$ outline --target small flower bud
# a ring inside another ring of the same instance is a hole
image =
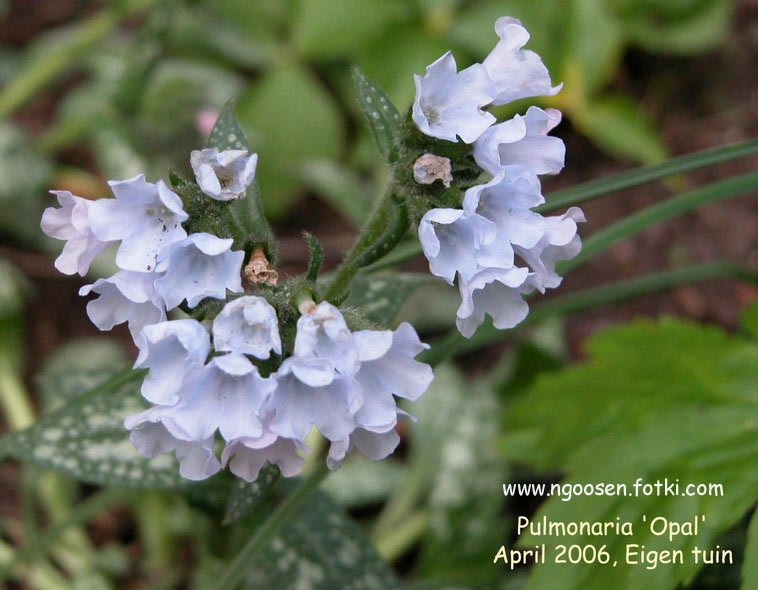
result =
[[[414,180],[420,184],[432,184],[438,180],[442,180],[444,187],[450,187],[453,179],[450,159],[432,154],[427,153],[418,158],[414,163],[413,170]]]

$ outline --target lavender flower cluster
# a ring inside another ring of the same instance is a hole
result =
[[[547,134],[561,121],[561,113],[554,109],[529,108],[525,115],[500,123],[483,107],[502,105],[519,99],[559,93],[561,86],[552,86],[547,68],[536,53],[523,49],[530,36],[519,20],[509,17],[497,19],[495,28],[500,40],[485,60],[459,72],[450,51],[428,67],[425,76],[415,76],[416,95],[412,113],[414,123],[424,134],[443,140],[473,144],[474,160],[492,180],[466,190],[461,208],[437,208],[429,210],[420,221],[418,235],[433,274],[452,284],[457,280],[462,301],[457,313],[456,326],[464,336],[471,337],[488,314],[496,327],[502,329],[514,327],[526,318],[529,310],[524,294],[558,287],[562,280],[555,270],[556,261],[574,258],[582,248],[576,224],[585,221],[582,211],[574,206],[561,216],[545,217],[532,210],[545,202],[538,175],[559,173],[564,164],[565,148],[562,141]]]
[[[102,331],[127,322],[139,354],[134,367],[148,370],[140,391],[152,407],[124,421],[134,445],[147,458],[173,450],[179,462],[181,476],[194,480],[207,478],[227,465],[236,476],[253,482],[266,462],[277,465],[284,476],[296,476],[303,468],[306,438],[314,425],[331,444],[326,464],[332,469],[338,468],[353,447],[376,461],[392,453],[400,441],[395,428],[402,413],[394,396],[415,400],[427,389],[433,377],[431,368],[413,358],[425,348],[410,324],[402,324],[395,330],[351,330],[339,309],[328,302],[301,301],[293,352],[284,354],[276,309],[262,296],[243,294],[242,274],[246,252],[233,250],[233,240],[206,233],[187,233],[182,225],[189,220],[181,198],[161,181],[149,184],[142,175],[110,184],[115,198],[92,201],[56,190],[60,207],[45,210],[41,223],[44,233],[67,242],[55,266],[64,273],[85,275],[96,256],[114,243],[118,273],[81,288],[80,295],[98,294],[86,307],[90,318]],[[244,151],[207,149],[191,153],[191,162],[198,185],[206,197],[220,201],[241,199],[254,179],[257,156]],[[167,314],[179,306],[188,311],[210,298],[226,301],[214,320],[168,319]],[[260,365],[274,359],[275,370],[264,376]]]

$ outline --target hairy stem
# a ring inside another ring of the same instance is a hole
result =
[[[311,493],[315,491],[329,472],[323,461],[292,493],[283,500],[248,540],[219,578],[213,590],[234,590],[242,580],[249,569],[252,561],[259,552],[270,544],[273,539],[283,526],[297,514]]]

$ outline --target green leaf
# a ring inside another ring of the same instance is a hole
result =
[[[758,339],[758,301],[754,301],[746,308],[742,315],[740,324],[743,330],[751,337]]]
[[[339,470],[329,475],[320,488],[344,508],[363,508],[381,503],[387,497],[400,485],[404,475],[404,470],[400,463],[391,459],[380,461],[371,461],[354,455]]]
[[[392,163],[397,160],[396,138],[401,118],[400,114],[381,88],[368,79],[359,68],[355,67],[352,71],[354,84],[359,103],[368,125],[372,132],[380,152],[388,162]]]
[[[578,79],[582,89],[575,89],[567,85],[563,92],[572,94],[578,91],[583,95],[591,95],[609,82],[617,70],[622,56],[623,44],[622,32],[616,17],[610,10],[606,0],[569,0],[567,27],[565,35],[565,46],[561,47],[564,58],[564,67],[559,77],[568,82]],[[589,110],[587,117],[593,115]]]
[[[370,211],[375,190],[362,178],[348,167],[333,161],[320,159],[309,162],[303,169],[302,175],[305,180],[323,200],[328,203],[356,227],[360,227],[366,219]]]
[[[0,123],[0,203],[6,211],[13,211],[13,215],[0,215],[0,227],[3,231],[33,242],[38,241],[43,237],[38,226],[43,207],[42,197],[52,177],[52,168],[50,162],[32,146],[27,135],[19,128],[9,123]]]
[[[37,383],[45,411],[54,411],[61,408],[77,396],[101,385],[112,378],[114,374],[128,365],[128,359],[122,347],[116,341],[103,338],[88,338],[74,341],[58,349],[47,358],[37,378]]]
[[[659,163],[668,156],[668,150],[657,130],[635,102],[624,97],[608,97],[596,101],[587,106],[587,116],[582,118],[578,123],[583,133],[600,148],[620,158],[626,158],[646,164]]]
[[[748,528],[747,539],[743,561],[742,576],[742,590],[747,590],[758,587],[758,511],[754,511]]]
[[[407,273],[379,273],[370,275],[359,275],[352,281],[350,295],[347,301],[348,305],[359,309],[371,320],[382,325],[391,325],[394,321],[407,298],[417,289],[432,282],[428,275]]]
[[[560,521],[614,521],[617,516],[633,523],[634,536],[575,537],[571,538],[523,536],[520,543],[547,543],[550,547],[563,542],[606,546],[619,567],[600,567],[583,564],[570,567],[548,563],[536,567],[527,588],[575,589],[589,590],[611,588],[668,590],[691,580],[699,568],[688,554],[692,546],[711,547],[717,535],[737,523],[757,500],[758,476],[753,466],[758,445],[758,345],[716,329],[673,319],[656,322],[644,321],[603,332],[587,342],[588,362],[542,377],[506,413],[509,419],[503,450],[513,459],[547,469],[561,468],[569,474],[565,484],[606,482],[627,484],[629,491],[638,477],[647,482],[680,480],[682,486],[692,483],[716,482],[724,485],[724,496],[576,496],[568,503],[556,495],[548,500],[534,517]],[[630,542],[645,545],[647,549],[683,549],[685,562],[649,570],[624,564],[624,546]],[[697,536],[669,539],[652,536],[642,515],[659,515],[683,522],[700,514],[707,516]]]
[[[342,151],[344,140],[344,123],[340,112],[332,97],[312,74],[299,65],[291,64],[271,71],[251,87],[239,100],[237,110],[240,122],[247,133],[253,150],[261,154],[257,172],[267,213],[273,217],[283,217],[296,193],[304,185],[300,171],[306,163],[314,158],[337,158]]]
[[[449,48],[449,44],[414,24],[398,24],[389,29],[380,37],[366,44],[359,57],[357,63],[369,78],[382,88],[401,113],[411,106],[415,91],[413,80],[413,74],[423,75],[427,66],[446,52]]]
[[[627,4],[626,9],[619,10],[625,33],[631,42],[651,52],[689,55],[716,48],[723,40],[728,32],[733,10],[733,3],[728,0],[692,0],[676,3],[658,1],[654,0],[627,2],[616,1],[620,4]]]
[[[429,527],[425,536],[419,570],[424,577],[480,587],[491,587],[501,574],[492,565],[492,549],[506,532],[493,524],[499,519],[503,505],[503,498],[498,489],[507,477],[507,467],[497,452],[495,444],[499,435],[500,411],[497,397],[491,384],[484,381],[472,384],[462,374],[447,367],[439,367],[433,387],[418,403],[418,414],[424,418],[413,426],[413,452],[415,461],[423,465],[429,476],[430,496],[425,508],[429,511]]]
[[[296,50],[305,57],[318,60],[330,60],[338,58],[350,58],[353,52],[360,48],[370,39],[379,35],[391,23],[406,19],[412,14],[405,0],[299,0],[291,33]]]
[[[268,549],[255,559],[254,568],[242,587],[249,590],[296,590],[302,588],[313,590],[393,590],[398,588],[398,583],[388,565],[379,558],[362,529],[324,494],[316,493],[311,496],[302,511],[273,540]]]
[[[228,222],[230,233],[235,239],[235,245],[249,252],[254,248],[259,246],[263,247],[270,262],[275,264],[277,256],[277,246],[274,235],[263,210],[257,179],[243,197],[224,204],[222,208]],[[208,138],[208,147],[224,150],[235,149],[250,150],[249,142],[236,117],[233,103],[230,99],[224,106]],[[208,205],[208,198],[200,196],[203,201]]]
[[[246,517],[268,496],[279,479],[280,473],[278,467],[267,463],[259,473],[258,477],[252,484],[240,479],[236,479],[227,505],[223,523],[229,524]]]
[[[238,121],[234,111],[234,104],[231,100],[227,102],[219,115],[208,138],[207,146],[211,148],[215,148],[221,151],[230,149],[241,150],[249,150],[250,148],[247,138]]]
[[[187,489],[195,485],[180,477],[176,461],[167,453],[149,461],[139,455],[133,447],[122,423],[125,417],[139,412],[145,408],[139,390],[142,373],[129,370],[117,374],[97,387],[77,396],[64,407],[41,418],[27,429],[11,433],[0,439],[0,456],[8,456],[59,472],[88,483],[129,488]]]

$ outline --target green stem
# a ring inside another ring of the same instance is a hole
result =
[[[429,524],[429,517],[428,513],[419,511],[405,516],[401,523],[392,529],[387,531],[381,536],[374,538],[374,544],[379,555],[387,561],[391,562],[408,551],[424,532]]]
[[[334,277],[325,294],[324,299],[329,300],[339,297],[346,292],[350,283],[360,268],[365,267],[386,254],[401,241],[407,229],[407,217],[404,204],[396,201],[393,187],[391,186],[363,227],[354,245],[343,261],[334,273]]]
[[[570,314],[609,304],[672,288],[681,285],[716,279],[735,279],[758,285],[758,273],[738,263],[730,261],[719,261],[662,271],[628,280],[582,290],[556,297],[533,306],[527,318],[516,330],[551,317]],[[471,339],[465,340],[455,328],[434,344],[422,360],[433,365],[439,364],[457,353],[469,353],[511,336],[514,332],[495,329],[490,323],[481,327]]]
[[[103,39],[123,20],[133,16],[155,4],[156,0],[132,0],[134,1],[117,3],[114,7],[104,9],[83,22],[67,36],[65,41],[58,45],[51,51],[46,51],[37,56],[26,66],[24,70],[7,85],[0,94],[0,120],[5,119],[54,79],[74,61],[94,45]]]
[[[234,590],[243,579],[250,568],[252,562],[256,555],[270,544],[275,536],[287,522],[297,514],[310,494],[315,491],[321,482],[329,472],[323,461],[290,495],[286,497],[260,526],[245,544],[222,574],[215,585],[213,590]]]
[[[580,266],[593,257],[606,250],[613,244],[622,239],[633,236],[653,224],[665,221],[689,212],[704,205],[755,191],[758,187],[758,173],[749,173],[718,181],[697,189],[676,196],[641,210],[593,234],[585,241],[581,253],[572,260],[563,262],[558,265],[558,274],[563,274]]]

